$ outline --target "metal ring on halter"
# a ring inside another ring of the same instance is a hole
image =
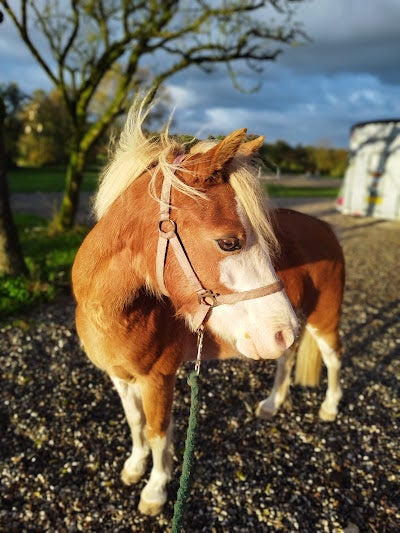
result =
[[[215,293],[211,290],[204,289],[202,292],[198,292],[197,294],[198,298],[198,303],[201,304],[206,305],[209,307],[214,307],[218,305],[218,294]]]
[[[166,239],[170,239],[176,235],[176,223],[172,220],[168,218],[164,220],[160,220],[158,225],[159,235]],[[172,229],[168,231],[163,230],[161,226],[165,223],[169,223],[171,225]]]

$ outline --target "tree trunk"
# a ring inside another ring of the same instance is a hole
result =
[[[5,111],[4,102],[0,98],[0,274],[17,275],[22,274],[26,275],[28,271],[25,263],[20,245],[18,233],[12,215],[9,197],[9,191],[6,173],[6,168],[4,144],[4,127]]]
[[[52,226],[57,231],[62,231],[73,227],[79,205],[79,200],[80,192],[83,176],[86,154],[81,150],[78,149],[71,152],[67,168],[66,175],[65,189],[59,211],[55,216]]]

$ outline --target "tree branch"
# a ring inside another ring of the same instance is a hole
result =
[[[33,43],[29,34],[27,20],[27,0],[21,0],[21,20],[19,20],[14,10],[11,8],[6,0],[0,0],[0,2],[12,20],[21,36],[32,54],[55,85],[58,86],[58,80],[48,64]]]

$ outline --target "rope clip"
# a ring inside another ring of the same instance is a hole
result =
[[[200,372],[201,360],[203,344],[204,330],[203,326],[200,326],[197,331],[197,353],[195,367],[195,371],[198,376]]]

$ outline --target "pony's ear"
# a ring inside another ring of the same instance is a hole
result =
[[[204,185],[207,180],[214,182],[214,183],[223,179],[223,169],[235,156],[238,152],[243,142],[247,129],[243,128],[233,132],[226,137],[222,141],[205,152],[196,153],[186,159],[182,166],[182,170],[186,171],[185,181],[194,185],[196,181],[198,185],[201,181]]]
[[[245,143],[241,144],[236,154],[244,157],[248,157],[257,152],[263,145],[265,140],[265,136],[260,136],[258,137]]]
[[[230,161],[234,158],[241,146],[245,137],[247,131],[246,127],[233,132],[227,136],[217,145],[204,154],[210,162],[212,172],[218,172]]]

